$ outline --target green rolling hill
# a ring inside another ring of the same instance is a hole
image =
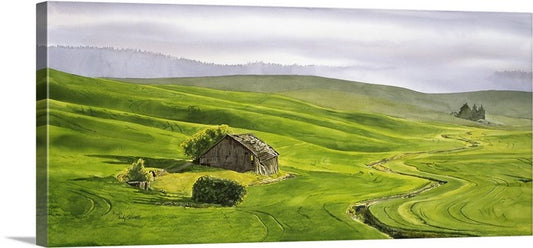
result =
[[[486,91],[455,93],[428,94],[392,86],[379,85],[311,76],[254,76],[240,75],[238,76],[230,76],[195,78],[126,79],[116,79],[121,81],[145,84],[152,84],[157,85],[166,84],[203,87],[223,90],[252,92],[275,93],[306,101],[318,105],[331,108],[349,111],[368,112],[384,114],[395,116],[422,119],[437,119],[441,121],[450,120],[448,114],[457,110],[467,101],[470,105],[477,104],[483,104],[488,111],[489,116],[498,121],[509,117],[528,120],[532,118],[531,103],[532,96],[530,92],[506,91]]]
[[[381,239],[393,236],[385,230],[357,221],[349,213],[354,203],[381,198],[369,208],[373,216],[386,226],[413,237],[415,232],[425,237],[531,235],[531,92],[480,92],[449,94],[425,94],[399,88],[304,76],[242,76],[166,79],[107,79],[82,77],[50,69],[37,71],[37,115],[38,149],[45,144],[44,130],[49,130],[49,171],[48,242],[52,246],[152,244],[363,239]],[[223,123],[229,125],[237,132],[254,133],[280,152],[280,170],[295,176],[275,183],[248,186],[246,199],[236,207],[218,207],[196,208],[183,205],[190,197],[183,185],[190,185],[189,177],[210,173],[239,180],[254,180],[250,176],[189,166],[179,144],[189,136],[206,127]],[[154,185],[154,190],[146,192],[118,182],[114,177],[136,158],[145,158],[148,166],[174,172]],[[455,111],[466,101],[484,105],[493,121],[501,124],[488,126],[451,117],[448,112]],[[395,195],[409,194],[435,181],[447,182],[438,187],[408,198],[390,198]]]

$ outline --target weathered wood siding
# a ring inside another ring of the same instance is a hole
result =
[[[223,140],[213,147],[206,153],[200,157],[200,164],[216,167],[228,169],[240,172],[251,171],[255,171],[255,161],[258,161],[256,157],[246,148],[241,144],[233,139],[226,136]]]
[[[269,175],[278,173],[278,157],[272,157],[274,158],[268,159],[268,160],[255,163],[256,167],[256,173],[258,174],[265,175]]]
[[[208,151],[200,157],[200,164],[205,165],[232,170],[240,172],[253,171],[258,174],[265,175],[269,175],[278,173],[278,157],[273,157],[264,161],[260,161],[249,148],[248,148],[230,136],[226,136]]]
[[[265,175],[275,174],[278,173],[278,157],[275,157],[268,160],[264,161],[261,162],[265,165],[266,169],[267,167],[267,172],[269,172]]]

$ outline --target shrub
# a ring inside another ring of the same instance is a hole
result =
[[[149,170],[145,169],[144,164],[144,160],[140,158],[136,161],[138,162],[133,162],[130,166],[123,171],[117,176],[118,180],[122,182],[139,181],[151,181],[152,179],[152,173],[149,172]]]
[[[246,193],[245,187],[236,182],[231,180],[215,178],[208,176],[202,176],[197,180],[193,186],[192,193],[192,200],[196,202],[207,203],[212,203],[219,204],[225,206],[233,206],[242,201],[243,198]]]
[[[231,133],[231,130],[228,125],[223,124],[215,127],[205,129],[198,132],[183,142],[181,145],[183,147],[185,155],[186,155],[192,158],[194,162],[198,162],[200,156],[205,152],[213,145],[227,134]]]

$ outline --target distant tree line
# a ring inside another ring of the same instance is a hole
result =
[[[466,103],[460,108],[459,112],[454,112],[453,115],[459,118],[475,121],[482,120],[486,119],[485,118],[485,110],[482,104],[479,108],[478,108],[475,103],[471,109],[467,103]]]

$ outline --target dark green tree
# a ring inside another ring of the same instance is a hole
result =
[[[485,110],[482,104],[478,110],[477,115],[476,117],[478,121],[480,119],[485,119]]]
[[[472,111],[470,107],[469,107],[467,103],[465,103],[460,109],[459,113],[455,114],[457,115],[455,116],[463,119],[471,119],[472,115]]]

